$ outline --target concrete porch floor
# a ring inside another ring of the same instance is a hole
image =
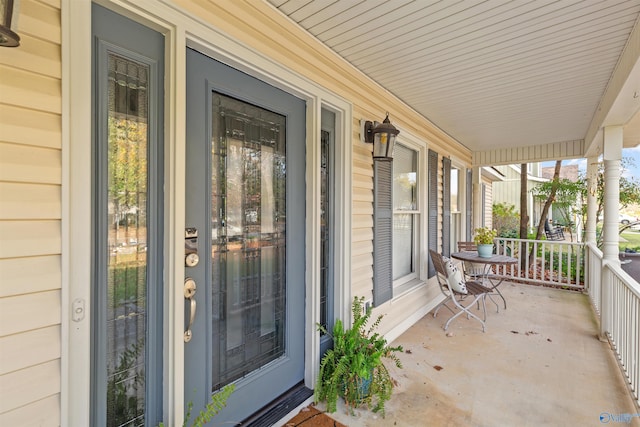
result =
[[[403,346],[406,352],[400,356],[404,369],[393,369],[392,374],[398,383],[391,400],[387,403],[385,418],[365,410],[356,410],[355,415],[349,415],[343,406],[329,416],[349,426],[580,426],[601,425],[605,423],[640,426],[640,417],[624,381],[608,344],[597,339],[597,324],[587,296],[574,292],[504,282],[501,287],[509,308],[496,313],[495,305],[487,301],[487,329],[484,334],[478,321],[461,316],[453,321],[447,333],[441,328],[451,313],[443,307],[435,319],[430,312],[394,342]],[[619,423],[606,415],[633,414],[630,424]]]

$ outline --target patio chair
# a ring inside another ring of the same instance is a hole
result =
[[[458,244],[458,250],[461,251],[476,251],[477,249],[477,245],[472,241],[459,241]]]
[[[465,281],[462,274],[449,259],[445,259],[442,255],[435,251],[429,250],[437,275],[438,283],[442,292],[446,298],[434,311],[434,317],[436,317],[439,309],[443,306],[450,310],[453,314],[447,321],[444,326],[445,332],[453,320],[464,313],[470,318],[472,317],[481,323],[483,332],[485,331],[486,311],[485,297],[492,291],[477,281],[469,280]],[[483,317],[482,319],[470,311],[471,306],[482,303]],[[455,309],[451,308],[447,304],[450,300],[453,304]]]
[[[550,224],[548,219],[545,219],[544,230],[545,228],[545,235],[548,241],[549,240],[564,240],[564,236],[562,227],[558,226],[552,227]]]
[[[479,278],[483,277],[485,266],[482,264],[462,261],[463,272],[465,276],[468,280],[476,280]],[[458,241],[458,251],[477,251],[477,245],[472,241]]]

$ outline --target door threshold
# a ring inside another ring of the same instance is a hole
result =
[[[313,391],[305,386],[302,381],[290,389],[239,424],[240,426],[259,427],[273,426],[298,406],[304,402],[313,395]]]

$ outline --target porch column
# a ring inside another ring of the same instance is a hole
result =
[[[603,216],[604,220],[603,231],[603,264],[616,264],[620,267],[619,254],[619,186],[621,166],[623,135],[623,126],[609,126],[604,128],[603,158],[604,164],[604,211]],[[601,285],[601,311],[600,334],[603,340],[611,329],[611,325],[615,314],[611,306],[612,290],[613,274],[610,269],[603,266]]]
[[[604,164],[604,204],[603,247],[603,259],[611,262],[615,262],[619,263],[619,235],[618,231],[619,227],[619,186],[621,166],[623,135],[623,130],[622,126],[610,126],[604,128],[604,150],[603,154]]]
[[[597,156],[587,157],[587,184],[588,188],[587,195],[587,210],[585,230],[584,241],[587,243],[596,243],[597,203],[597,183],[598,161]]]
[[[474,229],[483,226],[482,221],[482,210],[485,208],[482,205],[482,189],[481,168],[475,165],[472,169],[472,213],[472,237]]]

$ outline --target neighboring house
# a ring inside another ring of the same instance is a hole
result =
[[[579,175],[579,168],[577,164],[571,165],[562,165],[560,169],[560,179],[565,179],[569,180],[573,182],[577,182]],[[555,170],[555,166],[551,166],[547,167],[541,167],[541,175],[544,179],[552,180],[554,175]]]
[[[493,184],[493,203],[504,203],[514,205],[519,213],[520,211],[521,165],[507,165],[495,167],[503,174],[504,179]],[[533,197],[531,190],[548,179],[542,177],[541,172],[541,165],[538,163],[527,163],[527,211],[529,218],[529,228],[536,227],[539,221],[543,203]]]
[[[481,213],[482,216],[479,221],[480,225],[478,226],[483,226],[493,228],[493,204],[494,200],[493,191],[494,183],[501,182],[505,179],[505,175],[499,171],[498,167],[483,167],[481,170],[482,188],[481,193],[482,200],[481,205],[482,206]]]

